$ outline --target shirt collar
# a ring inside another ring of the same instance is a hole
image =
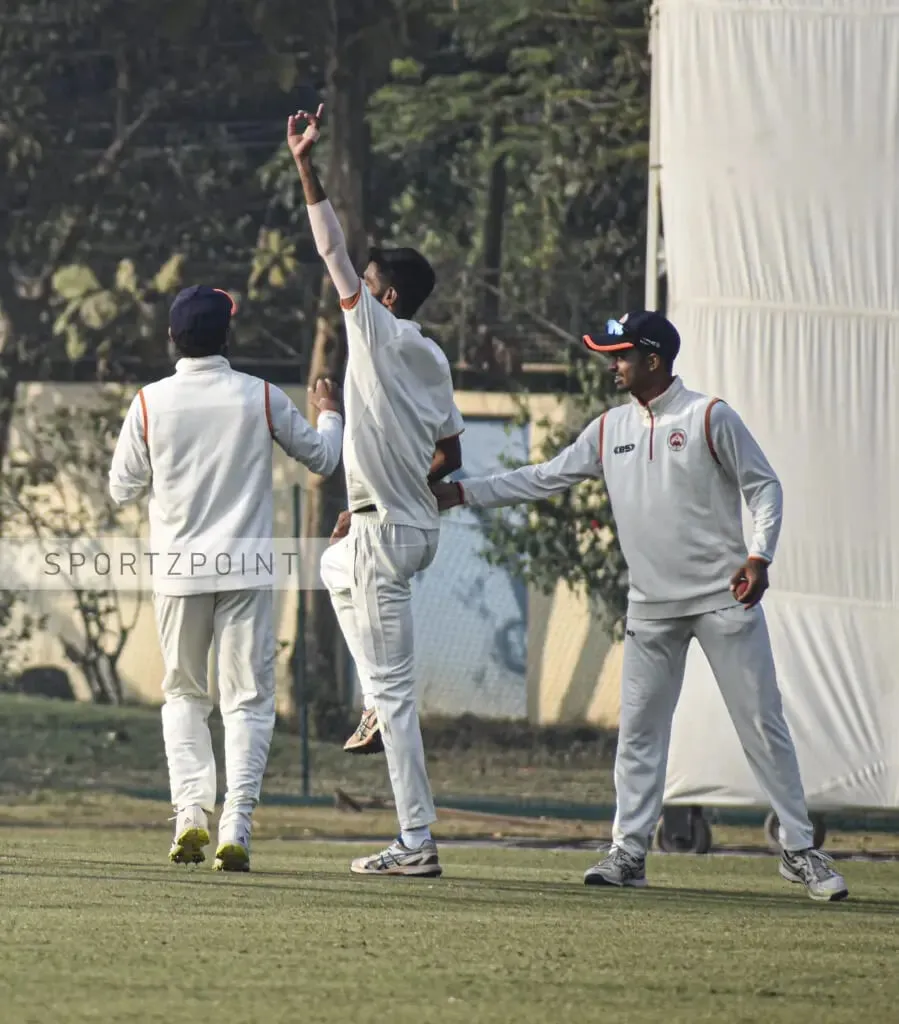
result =
[[[189,373],[230,368],[230,363],[227,358],[221,355],[214,355],[214,356],[191,358],[185,357],[180,358],[175,364],[175,369],[176,373]]]
[[[642,411],[649,409],[655,416],[667,410],[670,406],[683,391],[684,387],[682,380],[676,376],[666,391],[654,398],[647,404],[642,403],[634,396],[632,396],[632,402]]]

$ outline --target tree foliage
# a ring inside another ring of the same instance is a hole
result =
[[[285,117],[316,91],[328,102],[321,169],[359,261],[368,242],[416,245],[438,271],[438,289],[422,311],[423,324],[455,361],[516,392],[525,390],[524,364],[551,363],[568,366],[569,423],[549,432],[544,454],[551,455],[610,399],[598,367],[579,358],[579,335],[641,301],[648,120],[647,2],[638,0],[340,0],[300,5],[283,0],[238,0],[222,6],[199,0],[9,0],[0,21],[0,451],[2,466],[17,384],[61,361],[95,360],[100,380],[125,380],[164,355],[167,308],[178,287],[201,281],[228,288],[240,301],[230,353],[293,360],[298,376],[342,369],[340,317],[311,242],[305,210],[284,144]],[[608,504],[599,484],[530,510],[526,521],[496,518],[490,524],[488,557],[546,588],[560,578],[587,588],[613,616],[622,608],[620,555],[608,534]],[[332,661],[335,634],[325,594],[310,595],[308,650],[321,645],[313,673],[324,695],[336,692]],[[330,533],[341,486],[339,481],[315,493],[306,518],[307,534]],[[19,487],[13,467],[4,471],[3,489]]]

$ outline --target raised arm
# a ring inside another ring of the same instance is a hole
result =
[[[279,387],[269,386],[269,406],[273,439],[290,457],[306,466],[313,473],[323,476],[330,476],[336,469],[340,459],[343,429],[343,418],[339,411],[339,389],[327,382],[319,382],[315,392],[310,395],[310,400],[319,410],[318,429],[313,428],[285,393]]]
[[[361,288],[361,280],[350,259],[343,230],[312,163],[312,150],[320,134],[319,125],[324,105],[313,115],[302,110],[288,119],[287,140],[299,173],[317,252],[323,259],[343,305],[352,305]]]
[[[599,477],[602,471],[599,448],[599,418],[587,426],[575,441],[550,460],[487,477],[466,480],[464,484],[454,483],[435,483],[431,488],[437,497],[441,511],[463,504],[471,507],[492,508],[542,500],[563,493],[579,482]]]
[[[109,493],[116,505],[124,505],[139,500],[150,487],[152,475],[146,430],[146,421],[142,397],[139,392],[132,401],[127,413],[116,444],[109,473]]]

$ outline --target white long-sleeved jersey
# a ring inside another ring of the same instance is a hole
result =
[[[738,414],[721,401],[686,389],[678,377],[666,392],[645,406],[633,399],[590,422],[574,443],[547,462],[464,483],[465,504],[475,507],[496,507],[547,498],[561,493],[582,480],[604,476],[620,543],[629,571],[629,615],[633,618],[655,619],[687,616],[733,605],[729,579],[749,554],[772,561],[782,522],[782,486],[764,454]],[[741,495],[746,501],[753,519],[753,536],[748,551],[743,536]]]
[[[150,552],[154,592],[171,595],[272,586],[272,575],[260,570],[255,554],[273,535],[273,443],[315,473],[327,476],[335,471],[340,458],[343,419],[338,413],[321,413],[316,431],[282,390],[262,380],[233,370],[224,356],[178,360],[174,374],[144,387],[133,399],[118,439],[109,474],[109,494],[120,505],[136,501],[149,491]]]

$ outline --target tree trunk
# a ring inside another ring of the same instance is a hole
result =
[[[19,379],[18,366],[8,364],[8,360],[3,360],[0,364],[0,481],[2,481],[2,471],[8,452],[11,426],[15,407],[15,401]]]
[[[333,5],[334,19],[332,45],[326,69],[326,135],[330,150],[324,186],[344,229],[351,257],[361,274],[368,242],[366,230],[366,181],[370,156],[370,141],[365,116],[369,95],[383,81],[389,64],[389,45],[374,46],[371,35],[360,26],[358,4],[343,0]],[[349,685],[338,667],[348,659],[339,657],[343,640],[326,590],[308,590],[303,593],[305,620],[305,668],[316,733],[322,739],[342,739],[349,722]],[[343,381],[346,364],[346,342],[337,294],[330,279],[324,275],[309,373],[310,387],[324,374]],[[313,476],[304,497],[302,529],[304,538],[328,538],[346,501],[343,472],[339,469],[328,481]],[[377,5],[372,7],[374,21],[384,17]],[[315,409],[309,409],[311,423],[316,423]]]
[[[497,116],[489,122],[488,147],[491,153],[491,160],[488,175],[485,217],[483,231],[483,280],[485,284],[481,306],[481,320],[488,328],[498,320],[500,307],[499,294],[501,275],[502,249],[507,186],[506,154],[497,154],[493,152],[502,140],[503,136],[502,122]]]

